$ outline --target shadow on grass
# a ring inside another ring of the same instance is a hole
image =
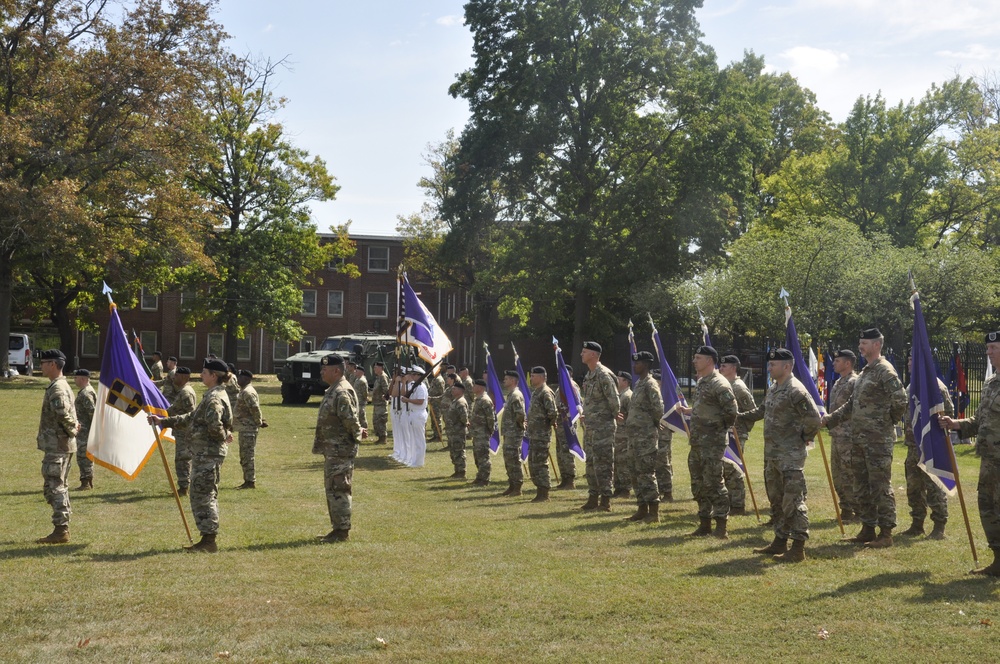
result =
[[[129,562],[155,556],[183,552],[182,548],[178,547],[177,549],[151,549],[143,552],[90,554],[76,562]]]
[[[139,502],[152,499],[173,498],[173,493],[149,493],[140,491],[136,491],[107,493],[94,493],[89,492],[71,492],[73,501],[89,502],[98,501],[113,504],[126,504]]]
[[[360,457],[355,458],[355,470],[361,469],[366,470],[390,470],[401,467],[398,463],[385,456],[368,456]]]
[[[600,521],[592,520],[585,523],[580,523],[569,527],[568,530],[577,531],[606,532],[620,528],[631,527],[635,525],[618,518],[612,518],[605,521]]]
[[[763,575],[768,566],[764,560],[771,557],[753,553],[747,548],[746,556],[717,563],[707,564],[688,574],[692,576],[727,577],[736,577],[752,575]]]
[[[321,546],[325,545],[316,536],[281,542],[273,542],[261,544],[253,544],[242,547],[235,547],[228,550],[265,551],[294,549],[309,546]]]
[[[33,544],[10,550],[0,551],[0,556],[6,559],[19,558],[40,558],[60,556],[72,556],[86,548],[87,544],[72,544],[58,545]]]
[[[976,575],[955,579],[942,584],[924,583],[921,588],[922,594],[908,599],[912,603],[959,602],[959,601],[994,602],[998,600],[997,593],[1000,588],[1000,579],[993,577]]]
[[[557,518],[567,518],[578,514],[578,510],[566,510],[564,511],[555,511],[532,514],[521,514],[518,518],[522,519],[537,520]]]
[[[462,483],[449,484],[445,484],[427,487],[427,490],[432,491],[446,491],[463,490],[469,488],[467,482],[460,482]],[[443,481],[447,481],[447,478],[438,478]]]
[[[855,557],[858,553],[864,550],[863,546],[843,541],[837,541],[815,546],[811,546],[808,542],[806,545],[806,551],[808,556],[819,559],[830,560],[847,559]]]
[[[930,577],[930,571],[911,571],[909,572],[896,572],[880,574],[870,577],[849,582],[832,591],[814,596],[814,600],[839,597],[850,594],[871,592],[876,590],[920,584]]]
[[[41,495],[42,492],[40,491],[16,491],[12,492],[0,493],[0,496],[6,496],[17,497],[24,496]]]
[[[321,457],[317,456],[318,461],[307,461],[283,464],[282,467],[283,470],[298,471],[314,471],[316,470],[323,471],[324,463]]]
[[[632,540],[625,544],[628,546],[663,547],[678,545],[690,542],[692,538],[682,535],[673,535],[669,536],[663,536]]]

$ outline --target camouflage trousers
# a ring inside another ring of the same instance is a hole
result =
[[[441,411],[440,402],[436,402],[432,400],[429,404],[428,411],[428,422],[432,435],[432,440],[440,440],[442,435],[447,439],[440,411]]]
[[[64,453],[44,452],[42,464],[43,494],[47,502],[53,508],[52,521],[54,526],[68,526],[70,520],[71,510],[67,479],[73,455],[72,453]]]
[[[613,493],[614,463],[614,426],[608,427],[591,424],[586,428],[584,448],[586,455],[586,473],[589,495],[594,496],[611,497]]]
[[[191,474],[193,454],[190,443],[185,433],[174,432],[175,440],[175,471],[178,490],[185,490],[189,487],[191,480]]]
[[[926,518],[929,506],[932,523],[937,524],[946,524],[948,519],[948,510],[947,495],[944,490],[931,479],[924,470],[919,467],[920,451],[916,445],[907,445],[907,454],[904,464],[907,500],[910,510],[910,516],[915,520],[922,520]]]
[[[218,489],[220,476],[220,469],[225,457],[212,455],[196,454],[192,462],[191,469],[190,499],[191,507],[197,529],[203,534],[217,534],[219,529]]]
[[[368,426],[367,413],[367,403],[359,403],[358,416],[358,422],[360,427],[367,429],[369,425]]]
[[[850,439],[842,439],[836,436],[831,443],[831,473],[841,512],[848,510],[855,512],[860,512],[854,488],[853,453],[853,444]]]
[[[697,445],[690,448],[688,463],[691,480],[692,493],[699,506],[698,514],[700,518],[722,518],[727,517],[730,509],[728,492],[724,482],[723,460],[725,445]]]
[[[550,438],[546,437],[545,439],[530,439],[528,460],[529,470],[533,484],[537,487],[547,489],[551,488],[548,462]]]
[[[465,434],[464,428],[453,432],[449,430],[447,435],[450,457],[456,473],[466,473],[466,467]]]
[[[571,480],[575,480],[576,474],[576,469],[575,465],[576,457],[569,450],[568,440],[561,422],[557,422],[555,427],[556,443],[556,460],[558,465],[560,477],[563,481]]]
[[[491,460],[491,454],[488,437],[481,438],[473,437],[473,456],[477,471],[476,480],[488,482],[490,480],[492,467]]]
[[[335,456],[324,456],[324,484],[327,503],[332,529],[337,530],[350,530],[351,526],[352,506],[352,485],[354,465],[354,458]]]
[[[384,406],[381,408],[375,408],[373,412],[373,432],[376,438],[384,442],[387,437],[388,410]]]
[[[890,529],[896,527],[896,504],[891,480],[893,440],[856,440],[852,448],[852,463],[854,471],[854,487],[858,502],[862,524],[872,527],[877,526]]]
[[[982,450],[982,454],[978,485],[978,504],[982,526],[986,536],[988,544],[994,551],[1000,550],[1000,445],[988,443],[984,441],[978,441],[977,446]]]
[[[650,504],[659,502],[659,493],[656,470],[658,447],[658,437],[655,432],[647,435],[633,435],[628,438],[627,452],[623,461],[627,459],[627,463],[618,464],[619,458],[616,453],[615,462],[616,471],[627,465],[629,469],[636,498],[638,504]]]
[[[615,492],[625,489],[631,488],[633,481],[631,466],[628,460],[629,436],[618,434],[614,440],[614,476],[613,485]],[[619,432],[625,427],[621,426]]]
[[[782,469],[782,465],[777,459],[765,459],[765,483],[774,523],[775,537],[781,539],[804,540],[808,539],[809,522],[806,501],[807,489],[802,469]]]
[[[667,438],[660,438],[655,462],[655,478],[657,482],[658,490],[661,496],[673,491],[672,482],[673,475],[672,458],[672,437]]]
[[[238,432],[240,459],[240,463],[243,473],[243,478],[244,482],[255,482],[255,449],[257,440],[258,432]]]
[[[730,505],[731,509],[741,510],[745,510],[746,506],[746,493],[745,478],[743,473],[737,465],[729,461],[724,461],[723,472],[724,470],[724,480],[729,496]],[[741,450],[745,444],[745,440],[740,440]]]
[[[508,481],[512,484],[520,486],[524,481],[522,465],[520,459],[521,439],[510,439],[504,438],[502,445],[502,450]]]
[[[87,441],[89,432],[81,430],[77,437],[77,463],[79,468],[81,481],[86,480],[92,480],[93,476],[93,462],[87,456]]]

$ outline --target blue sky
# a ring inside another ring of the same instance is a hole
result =
[[[291,67],[278,75],[278,93],[289,100],[279,117],[295,144],[324,159],[341,188],[336,201],[313,205],[313,216],[321,231],[352,219],[352,233],[393,234],[397,215],[418,211],[423,199],[415,182],[428,172],[423,159],[427,144],[441,141],[450,128],[460,131],[468,116],[466,105],[446,94],[457,73],[471,66],[471,36],[462,24],[462,0],[370,0],[364,2],[337,0],[220,0],[217,18],[231,36],[231,49],[277,60],[287,57]],[[817,94],[820,106],[841,121],[858,96],[880,92],[890,103],[921,97],[931,85],[956,75],[977,76],[1000,65],[1000,0],[707,0],[698,14],[706,42],[716,50],[721,65],[741,58],[745,49],[752,49],[778,71],[789,71]]]

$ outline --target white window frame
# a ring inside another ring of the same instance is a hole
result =
[[[275,361],[286,361],[289,355],[289,341],[273,340],[272,359]],[[284,354],[279,354],[279,348],[284,347]]]
[[[368,271],[384,273],[389,272],[390,266],[390,247],[369,246],[368,249]],[[373,257],[373,251],[385,251],[385,258],[378,257]],[[373,267],[373,260],[377,261],[380,263],[384,260],[385,267]]]
[[[344,314],[344,291],[332,290],[327,292],[327,316],[329,317],[342,318]],[[340,297],[340,308],[339,313],[335,313],[331,312],[330,301],[331,296],[338,293]]]
[[[237,339],[236,343],[237,361],[242,361],[246,362],[252,360],[252,347],[251,338],[248,336],[243,339]]]
[[[100,353],[100,332],[95,332],[81,331],[80,336],[80,353],[81,357],[98,357]],[[89,352],[87,347],[89,342],[95,345],[91,353]]]
[[[179,359],[189,360],[197,358],[197,335],[193,332],[181,332],[179,335],[178,355]],[[186,336],[190,341],[190,346],[191,350],[190,354],[185,354],[185,340]]]
[[[142,286],[140,296],[140,311],[158,311],[158,295],[154,294],[147,294],[147,289]],[[147,306],[147,297],[151,297],[153,300],[152,306]]]
[[[366,296],[366,318],[375,319],[388,319],[388,292],[369,292]],[[385,314],[381,315],[373,315],[371,311],[372,303],[372,296],[380,296],[384,297]]]
[[[317,300],[317,291],[314,289],[304,289],[302,292],[302,307],[300,312],[302,316],[315,317],[317,314],[318,301]],[[307,311],[307,297],[311,294],[312,305],[311,311]]]
[[[155,331],[144,331],[139,331],[139,337],[143,352],[144,357],[151,357],[154,351],[158,350],[158,333]],[[152,337],[152,343],[147,343],[151,335]]]
[[[206,356],[214,353],[217,357],[221,358],[224,357],[225,345],[225,334],[221,333],[208,333],[207,335]],[[213,338],[217,339],[218,341],[219,350],[217,352],[213,347]]]

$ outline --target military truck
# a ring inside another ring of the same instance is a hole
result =
[[[395,362],[396,337],[371,333],[358,333],[345,335],[328,337],[315,349],[299,353],[287,358],[283,367],[276,372],[281,384],[282,404],[305,404],[312,395],[322,395],[329,386],[320,379],[320,360],[325,356],[335,354],[346,360],[353,359],[363,365],[370,383],[372,378],[374,363],[381,360],[385,362],[387,372],[392,373]]]

